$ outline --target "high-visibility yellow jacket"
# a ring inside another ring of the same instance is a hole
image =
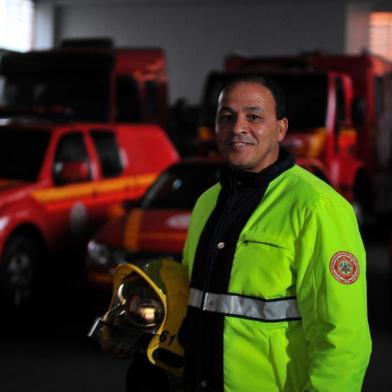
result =
[[[353,392],[360,391],[370,354],[371,344],[367,315],[365,264],[365,252],[353,210],[350,204],[328,185],[295,164],[270,182],[261,201],[243,227],[237,241],[226,294],[207,292],[200,287],[191,289],[190,309],[223,316],[223,350],[222,389],[226,392]],[[216,184],[200,197],[193,211],[184,252],[184,262],[188,267],[190,280],[199,238],[208,219],[215,207],[222,185]],[[202,380],[200,390],[208,390],[208,383]],[[217,252],[226,244],[216,244]]]

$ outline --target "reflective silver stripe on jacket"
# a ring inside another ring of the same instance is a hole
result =
[[[287,298],[275,300],[265,300],[238,295],[230,294],[223,294],[205,293],[198,289],[190,288],[189,305],[196,308],[201,309],[205,311],[221,313],[229,315],[266,321],[275,321],[289,319],[298,319],[300,316],[295,298]]]

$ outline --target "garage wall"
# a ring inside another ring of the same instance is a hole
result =
[[[163,1],[139,1],[119,2],[113,1],[99,1],[59,2],[41,1],[37,3],[37,10],[43,15],[52,15],[54,23],[46,23],[46,31],[39,35],[37,30],[36,48],[49,47],[63,38],[109,36],[113,38],[117,46],[151,46],[162,47],[166,50],[170,83],[170,94],[172,103],[180,97],[186,97],[190,103],[198,102],[205,75],[212,69],[221,69],[224,57],[227,53],[238,52],[248,54],[289,54],[318,49],[337,53],[346,51],[347,17],[347,4],[342,1],[303,1],[257,2],[251,1],[240,5],[235,1]],[[52,31],[51,37],[48,31]]]
[[[370,24],[370,12],[371,10],[368,4],[364,3],[353,3],[346,6],[346,20],[345,24],[346,28],[345,41],[345,53],[350,54],[357,54],[369,48],[369,36],[370,32],[369,28]]]

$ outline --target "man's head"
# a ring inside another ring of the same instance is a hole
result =
[[[243,171],[258,172],[269,166],[277,160],[279,153],[279,142],[283,140],[287,131],[288,123],[285,113],[284,97],[280,90],[273,82],[258,75],[246,75],[238,78],[227,85],[220,94],[218,101],[218,107],[216,119],[216,130],[218,147],[229,166]]]

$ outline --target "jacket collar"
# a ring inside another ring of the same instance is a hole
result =
[[[227,164],[224,165],[220,173],[220,182],[223,187],[235,188],[240,187],[251,187],[263,185],[270,182],[282,173],[296,164],[292,153],[281,147],[279,153],[278,159],[271,165],[257,173],[243,171],[230,168]]]

